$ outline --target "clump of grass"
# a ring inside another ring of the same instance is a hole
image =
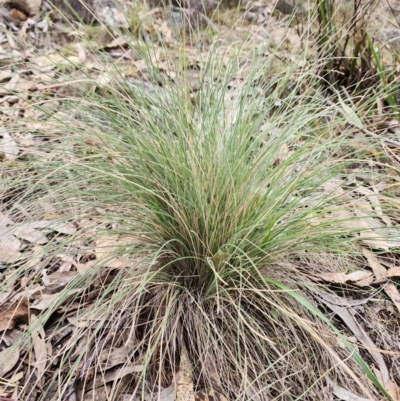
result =
[[[77,231],[74,236],[54,235],[39,255],[45,267],[53,264],[59,254],[69,254],[77,267],[88,253],[97,259],[63,290],[59,298],[37,317],[49,333],[48,342],[74,322],[74,336],[48,365],[52,368],[27,383],[24,394],[31,397],[40,386],[35,399],[62,399],[73,394],[79,398],[89,391],[95,394],[97,383],[93,378],[104,374],[101,355],[116,348],[126,347],[126,366],[142,366],[116,385],[107,387],[108,399],[116,399],[120,394],[157,395],[161,389],[173,385],[185,351],[190,361],[195,390],[212,387],[230,399],[242,400],[269,399],[311,399],[321,392],[329,378],[371,396],[377,391],[387,394],[357,352],[347,343],[348,351],[336,345],[337,331],[318,309],[310,297],[312,287],[307,278],[307,267],[299,261],[321,257],[352,261],[359,253],[357,246],[359,230],[343,223],[340,211],[354,207],[351,198],[339,197],[323,188],[336,177],[346,181],[345,166],[358,160],[350,130],[337,135],[346,122],[322,105],[319,96],[311,91],[298,94],[302,81],[277,104],[277,100],[293,71],[289,68],[256,89],[260,78],[268,73],[256,59],[243,86],[233,91],[231,79],[240,73],[233,64],[223,69],[216,52],[204,67],[201,88],[195,97],[185,88],[174,86],[153,87],[152,92],[122,84],[116,71],[114,85],[102,86],[94,82],[95,90],[77,92],[80,100],[69,99],[69,110],[76,119],[60,122],[56,130],[41,133],[50,139],[43,152],[51,147],[52,157],[43,162],[40,154],[29,161],[30,172],[17,178],[21,192],[11,194],[6,211],[16,219],[22,219],[20,204],[32,215],[32,220],[45,219],[46,212],[58,217],[57,224],[73,223]],[[16,266],[19,277],[32,272],[32,264]],[[66,323],[69,308],[79,311]],[[322,267],[329,271],[334,263]]]

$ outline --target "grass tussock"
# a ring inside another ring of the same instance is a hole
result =
[[[185,353],[190,363],[190,372],[195,390],[212,388],[233,400],[286,400],[315,399],[332,380],[373,398],[379,393],[387,394],[366,363],[318,308],[313,293],[317,286],[308,279],[312,265],[329,272],[356,264],[365,230],[348,218],[359,199],[337,195],[335,182],[352,183],[352,165],[365,166],[363,151],[343,116],[321,104],[321,96],[309,83],[309,77],[299,77],[291,90],[285,87],[294,70],[288,67],[265,82],[269,64],[255,58],[246,80],[234,79],[241,74],[234,62],[228,69],[221,67],[217,53],[211,56],[202,72],[200,90],[193,95],[186,86],[152,86],[152,91],[122,83],[116,69],[109,85],[93,84],[90,89],[80,89],[69,101],[68,111],[75,117],[70,121],[55,120],[42,134],[47,140],[18,176],[11,162],[3,173],[7,183],[4,209],[22,225],[52,217],[54,227],[74,226],[71,235],[59,229],[37,255],[33,248],[25,250],[29,261],[14,267],[20,277],[29,274],[40,281],[39,272],[32,271],[32,257],[39,258],[46,269],[62,254],[72,258],[79,273],[45,311],[36,313],[42,327],[52,326],[50,339],[73,325],[71,339],[41,376],[34,372],[23,389],[26,398],[35,393],[38,400],[62,399],[73,394],[79,399],[90,390],[93,395],[112,349],[125,347],[127,367],[138,367],[117,384],[108,386],[108,400],[127,392],[140,398],[155,397],[163,389],[173,386]]]

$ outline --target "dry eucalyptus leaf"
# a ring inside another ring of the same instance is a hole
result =
[[[103,375],[102,375],[100,379],[100,383],[102,384],[115,381],[120,379],[129,374],[142,372],[145,366],[143,365],[135,365],[131,366],[124,366],[120,368],[116,369],[112,369],[111,371],[107,372]]]
[[[7,80],[12,78],[14,74],[12,71],[13,70],[2,70],[4,71],[0,71],[0,83],[4,83],[4,81],[8,81]]]
[[[0,230],[2,230],[6,231],[6,229],[10,226],[14,224],[12,220],[7,216],[3,214],[0,211]]]
[[[117,37],[110,42],[110,43],[103,47],[106,49],[118,47],[126,47],[128,44],[127,39],[121,36],[117,36]]]
[[[73,257],[66,255],[61,256],[62,264],[59,268],[59,272],[70,272],[72,267],[76,264],[76,263]]]
[[[96,257],[97,261],[100,261],[104,259],[110,260],[110,254],[118,248],[118,236],[110,236],[112,237],[103,238],[96,240]]]
[[[400,294],[395,284],[393,283],[388,283],[383,285],[382,286],[386,294],[388,295],[394,304],[397,308],[400,313]]]
[[[375,401],[370,399],[369,399],[358,396],[346,389],[340,386],[336,385],[335,385],[333,389],[333,393],[339,400],[346,401]]]
[[[41,232],[35,229],[34,225],[30,224],[24,224],[13,229],[13,235],[14,235],[19,238],[23,239],[31,243],[42,244],[46,244],[48,241],[47,237]]]
[[[361,186],[355,187],[355,191],[367,196],[368,199],[378,216],[383,220],[388,227],[392,226],[392,223],[390,218],[383,213],[382,207],[379,199],[380,197],[379,193],[372,190],[368,188]]]
[[[0,352],[0,377],[4,377],[4,375],[8,373],[15,365],[18,362],[20,353],[18,347],[14,345],[12,349],[8,348],[7,348]]]
[[[45,333],[42,325],[39,319],[37,319],[36,315],[32,314],[31,317],[30,328],[30,332],[33,344],[33,348],[35,357],[35,361],[33,364],[37,371],[37,376],[40,382],[42,381],[42,378],[46,370],[47,360],[47,348],[45,340]]]
[[[129,25],[130,26],[125,14],[121,11],[114,7],[105,7],[101,9],[101,16],[104,21],[109,25],[115,28],[118,27],[129,28]]]
[[[24,372],[22,371],[21,371],[17,373],[12,376],[9,380],[9,382],[15,384],[13,383],[18,383],[24,376]]]
[[[0,152],[3,153],[5,161],[6,160],[11,160],[15,159],[18,155],[19,151],[18,145],[8,132],[3,132],[3,138],[1,139],[0,146]]]
[[[86,51],[84,47],[81,43],[79,43],[75,45],[76,50],[77,48],[78,55],[78,59],[79,63],[83,63],[85,62],[87,57],[86,55]]]
[[[365,271],[358,271],[351,273],[347,274],[339,272],[337,273],[320,273],[314,276],[323,280],[334,283],[343,284],[350,282],[354,282],[356,284],[360,281],[367,282],[373,282],[373,277],[372,273]]]
[[[396,228],[388,227],[378,218],[371,217],[371,212],[364,211],[366,205],[360,205],[360,208],[355,209],[355,212],[358,218],[354,221],[361,229],[366,228],[360,234],[363,242],[375,249],[381,249],[388,250],[394,247],[400,247],[400,236],[399,232]]]
[[[0,332],[6,330],[10,330],[14,328],[16,324],[23,323],[27,323],[28,321],[29,310],[25,305],[20,304],[7,308],[4,304],[0,313]]]
[[[390,268],[387,272],[387,277],[400,277],[400,266],[398,266]]]
[[[387,276],[387,271],[385,267],[379,262],[379,260],[375,254],[371,251],[363,247],[362,251],[367,260],[369,265],[372,269],[375,275],[377,281],[378,280],[385,279]]]
[[[394,380],[390,380],[390,382],[387,386],[387,390],[393,401],[400,401],[400,388]]]
[[[20,253],[21,243],[20,241],[8,232],[8,234],[2,234],[0,229],[0,250],[1,248],[0,257],[0,262],[7,263],[12,263],[17,261],[21,259],[23,255]]]
[[[400,267],[393,268],[388,271],[379,261],[378,257],[371,251],[367,249],[363,248],[363,253],[367,260],[370,266],[373,270],[377,281],[387,279],[388,277],[392,277],[400,273]],[[395,284],[391,283],[383,283],[381,286],[397,308],[400,313],[400,294]],[[388,276],[391,272],[392,276]]]
[[[77,277],[78,273],[73,271],[57,271],[47,276],[48,282],[45,286],[48,293],[53,293],[60,290],[64,288],[76,277]]]
[[[39,298],[38,298],[31,304],[31,308],[38,310],[43,310],[48,308],[52,306],[60,299],[61,295],[60,293],[49,293],[51,294],[42,293]],[[66,303],[83,290],[80,289],[74,289],[65,294],[62,294],[62,298],[59,306],[60,306]]]
[[[54,231],[58,232],[62,234],[69,235],[76,233],[76,227],[73,225],[69,223],[61,222],[50,221],[46,220],[45,220],[40,221],[31,223],[32,227],[37,228],[48,228]]]
[[[88,382],[87,387],[97,389],[103,387],[105,383],[115,382],[133,373],[139,373],[143,371],[145,365],[136,365],[130,366],[126,365],[119,368],[115,368],[108,371],[104,374],[100,374],[96,377],[97,381],[92,382]]]
[[[129,260],[120,255],[113,255],[113,252],[119,248],[127,246],[133,243],[134,238],[130,237],[117,235],[106,237],[96,240],[96,258],[98,262],[103,260],[106,261],[109,266],[116,267],[126,266],[126,264],[129,264]]]
[[[345,193],[344,189],[342,187],[344,184],[342,180],[336,179],[333,179],[326,181],[322,186],[323,189],[330,194],[340,197],[342,199],[348,200],[351,199],[349,195]]]
[[[110,349],[104,349],[101,354],[99,358],[104,364],[104,369],[109,369],[113,367],[124,363],[128,360],[129,354],[129,349],[123,346],[122,347],[116,348],[114,347]]]
[[[17,74],[13,74],[8,82],[0,87],[0,96],[2,96],[10,94],[15,90],[16,86],[20,79],[20,76]]]
[[[375,361],[379,367],[380,372],[382,376],[384,383],[389,383],[389,372],[384,360],[381,354],[374,350],[378,348],[377,347],[362,327],[357,321],[354,316],[353,308],[347,308],[340,306],[327,302],[324,298],[320,298],[322,302],[330,308],[335,314],[339,316],[346,325],[368,351]]]

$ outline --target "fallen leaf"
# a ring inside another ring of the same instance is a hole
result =
[[[375,254],[371,251],[363,247],[362,251],[367,260],[369,265],[372,269],[376,278],[376,280],[381,280],[386,278],[387,276],[387,271],[385,267],[381,265],[378,259]]]
[[[13,74],[12,70],[2,70],[4,71],[0,71],[0,83],[3,83],[9,79],[10,79],[14,76],[14,72]]]
[[[48,228],[54,231],[58,232],[62,234],[69,235],[76,233],[76,227],[73,225],[69,223],[61,222],[57,222],[45,220],[41,220],[43,221],[31,222],[32,227],[37,228]]]
[[[398,266],[390,268],[387,272],[387,277],[400,277],[400,266]]]
[[[377,281],[384,280],[390,277],[396,276],[400,272],[400,268],[393,268],[388,271],[379,261],[378,257],[371,251],[363,247],[363,253],[367,260],[375,275]],[[382,283],[381,286],[385,292],[390,298],[399,311],[400,313],[400,294],[395,284],[391,283]],[[388,276],[391,271],[392,276]]]
[[[110,349],[104,349],[101,354],[99,359],[104,363],[105,369],[109,369],[113,367],[121,364],[126,363],[127,360],[129,355],[129,349],[125,347],[114,348],[114,347]]]
[[[380,197],[378,192],[362,186],[355,187],[355,191],[360,193],[366,196],[374,209],[376,213],[382,221],[384,221],[386,225],[390,227],[391,226],[393,225],[389,216],[385,215],[383,212],[383,210],[379,199]]]
[[[136,365],[130,366],[126,365],[119,368],[112,369],[104,374],[99,375],[98,381],[94,383],[92,382],[88,382],[87,388],[95,388],[103,387],[105,383],[114,382],[130,374],[142,372],[145,367],[144,365]],[[125,360],[126,363],[126,357]]]
[[[115,249],[117,249],[118,245],[118,236],[111,236],[113,237],[104,238],[96,240],[96,257],[97,261],[100,261],[104,259],[110,258],[110,256]]]
[[[76,50],[77,48],[78,55],[78,59],[79,63],[84,63],[86,60],[86,51],[84,47],[81,43],[79,43],[75,45]]]
[[[373,277],[372,273],[365,271],[356,271],[351,273],[347,274],[339,272],[335,273],[322,273],[314,274],[313,277],[326,281],[339,284],[344,284],[350,282],[357,284],[357,282],[362,281],[365,286],[365,282],[373,283]]]
[[[1,213],[0,214],[0,230],[4,230],[4,231],[10,226],[14,224],[12,220],[7,216]]]
[[[23,323],[25,324],[28,323],[29,310],[25,305],[19,304],[18,305],[11,307],[8,309],[3,304],[0,314],[0,332],[6,330],[10,330],[14,328],[16,324]]]
[[[126,17],[126,14],[122,11],[114,7],[103,7],[101,13],[102,20],[103,18],[107,24],[115,28],[118,27],[128,28],[131,26],[130,25]]]
[[[400,401],[400,388],[394,380],[391,380],[387,386],[387,390],[393,401]]]
[[[46,275],[47,283],[44,283],[47,294],[53,294],[60,291],[66,287],[69,283],[73,281],[75,277],[77,277],[78,273],[71,271],[58,271],[47,276]]]
[[[16,383],[20,381],[24,376],[24,372],[22,371],[21,371],[17,373],[12,376],[9,380],[10,383]]]
[[[358,227],[362,229],[360,233],[361,240],[372,248],[377,249],[389,250],[391,248],[400,246],[400,236],[398,231],[394,228],[388,227],[377,218],[373,218],[367,213],[359,209],[355,209],[355,212],[358,218],[352,222]]]
[[[75,266],[79,274],[83,273],[89,269],[94,265],[96,261],[94,260],[90,260],[86,263],[76,263]]]
[[[393,283],[386,283],[388,284],[383,284],[382,286],[385,292],[390,298],[394,304],[397,308],[400,313],[400,294],[395,284]]]
[[[4,377],[4,375],[8,373],[15,365],[18,362],[20,353],[19,348],[15,345],[14,344],[12,348],[7,348],[0,352],[0,377]]]
[[[385,384],[389,382],[389,372],[382,355],[378,352],[374,350],[378,349],[371,339],[362,327],[357,321],[354,316],[354,312],[352,308],[347,308],[327,301],[325,296],[320,296],[320,300],[332,310],[335,314],[339,316],[349,329],[363,345],[368,351],[375,361],[379,367],[384,383]],[[340,298],[340,297],[330,294],[334,298]],[[321,295],[322,291],[317,293]]]
[[[128,44],[127,39],[121,36],[118,36],[103,48],[107,49],[119,47],[126,47]]]
[[[14,7],[11,11],[10,9],[10,14],[11,16],[19,21],[25,21],[29,18],[24,13],[20,11],[15,8]]]
[[[7,95],[11,93],[15,90],[16,86],[20,79],[20,76],[17,74],[12,74],[11,79],[5,84],[0,86],[0,96],[2,96]]]
[[[118,380],[129,374],[142,372],[145,367],[144,365],[134,365],[132,366],[126,366],[113,370],[110,372],[105,373],[101,378],[101,382],[105,383]]]
[[[133,237],[127,237],[116,235],[103,238],[96,240],[96,256],[97,262],[104,261],[102,262],[107,262],[107,265],[115,268],[125,266],[130,263],[129,259],[124,258],[123,255],[115,255],[115,251],[133,243]]]
[[[29,223],[12,229],[14,230],[12,231],[13,235],[17,237],[25,240],[31,243],[42,244],[46,244],[48,241],[47,237],[42,232],[35,229],[34,225],[33,225]]]
[[[35,362],[32,363],[37,371],[37,376],[40,382],[44,381],[43,380],[43,376],[46,370],[47,360],[47,348],[45,340],[45,333],[42,325],[40,321],[36,316],[37,315],[31,314],[31,322],[29,328],[33,344],[33,348],[35,357]]]
[[[43,310],[49,308],[49,307],[54,305],[59,299],[60,301],[60,293],[48,294],[42,293],[40,297],[41,298],[36,299],[31,305],[31,309],[32,308],[36,310]],[[70,291],[66,294],[63,294],[63,298],[60,303],[59,306],[66,303],[67,302],[82,291],[81,289],[75,289]]]
[[[7,263],[12,263],[22,258],[22,254],[20,252],[21,242],[11,234],[10,230],[7,230],[7,233],[4,233],[0,228],[0,250],[1,248],[0,257],[0,262]]]
[[[370,399],[369,399],[358,396],[346,389],[337,385],[335,385],[333,389],[333,393],[335,396],[341,400],[346,401],[375,401]]]
[[[4,154],[4,158],[7,160],[12,160],[16,158],[18,156],[19,150],[18,146],[14,139],[12,138],[8,132],[4,132],[2,133],[3,137],[0,143],[0,149],[3,154]]]

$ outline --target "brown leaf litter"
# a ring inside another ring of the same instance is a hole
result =
[[[97,294],[101,293],[103,280],[111,279],[107,272],[129,268],[129,258],[122,256],[107,258],[111,250],[126,243],[130,239],[119,236],[95,240],[86,244],[77,244],[75,256],[59,253],[57,260],[49,262],[44,259],[43,250],[49,235],[56,233],[73,237],[79,230],[77,222],[62,222],[62,214],[45,204],[43,219],[20,227],[4,210],[0,210],[0,266],[9,268],[15,263],[24,263],[29,255],[31,265],[26,268],[27,274],[23,277],[14,276],[12,288],[8,288],[0,297],[0,378],[0,399],[20,398],[19,387],[24,386],[33,390],[29,400],[34,400],[45,375],[52,372],[58,362],[77,341],[89,341],[80,337],[82,326],[91,327],[96,318],[84,320],[82,316]],[[74,80],[85,79],[87,74],[99,83],[110,83],[108,71],[101,70],[83,43],[74,43],[72,55],[62,57],[54,50],[56,33],[70,42],[79,28],[73,28],[61,22],[58,16],[46,9],[40,10],[41,1],[13,0],[0,7],[2,23],[15,31],[6,36],[3,45],[5,52],[0,54],[0,94],[1,116],[0,163],[13,163],[24,157],[38,157],[43,141],[39,131],[58,119],[69,117],[62,114],[63,98],[72,83],[62,78],[60,70],[68,70],[74,74]],[[349,272],[314,272],[309,276],[317,282],[324,282],[344,288],[355,286],[361,289],[372,285],[384,291],[400,312],[400,296],[397,288],[400,275],[400,262],[395,260],[389,266],[385,265],[383,258],[371,249],[389,252],[399,245],[398,239],[384,240],[378,236],[379,231],[386,230],[390,233],[394,225],[382,215],[380,220],[369,218],[371,209],[378,210],[381,199],[380,194],[363,187],[364,199],[360,208],[341,212],[344,223],[365,229],[364,252],[367,264],[364,268]],[[129,317],[129,309],[117,315],[113,330],[102,338],[81,363],[78,374],[65,399],[71,400],[78,394],[82,400],[107,400],[110,395],[118,393],[113,386],[119,385],[124,400],[132,399],[132,393],[122,391],[124,381],[141,373],[144,365],[140,358],[127,363],[130,354],[129,343],[115,345],[113,341]],[[394,380],[400,368],[386,359],[387,352],[397,356],[400,350],[395,338],[395,331],[386,334],[392,346],[379,346],[372,320],[362,319],[371,299],[351,299],[343,296],[317,293],[320,302],[341,320],[354,344],[370,356],[370,366],[374,366],[394,400],[399,399],[399,387]],[[184,2],[185,10],[178,10],[172,6],[142,14],[143,18],[152,15],[156,18],[147,24],[145,35],[160,34],[174,53],[177,45],[174,27],[192,28],[209,24],[207,13],[214,11],[215,2],[209,1],[205,9],[198,6],[198,2]],[[221,392],[219,374],[209,356],[202,361],[207,370],[215,372],[212,388],[195,391],[193,368],[184,346],[181,351],[179,368],[173,385],[160,389],[159,401],[228,401]],[[126,80],[151,90],[150,75],[146,65],[137,53],[133,51],[122,36],[114,34],[103,47],[103,51],[119,62]],[[92,295],[73,303],[76,296],[85,293],[85,285],[68,287],[91,269],[93,261],[103,262],[106,272],[92,287]],[[123,13],[111,4],[97,15],[82,10],[83,19],[91,23],[95,19],[105,21],[114,27],[127,27],[127,21]],[[165,49],[160,45],[151,62],[173,81],[177,74],[166,61]],[[275,41],[287,40],[296,46],[300,38],[292,29],[287,37],[287,29],[278,26],[271,34]],[[192,86],[196,89],[196,69],[201,68],[201,58],[196,51],[189,50],[188,70],[193,72]],[[30,43],[47,43],[47,53],[21,49],[13,35]],[[41,324],[37,316],[40,311],[45,311],[57,304],[53,318],[59,320],[59,325]],[[272,20],[273,4],[262,4],[258,14],[260,24]],[[333,393],[343,399],[365,401],[347,389],[335,385]],[[278,1],[275,7],[286,14],[295,10],[283,1]],[[376,314],[382,318],[387,314],[398,316],[385,305]],[[348,196],[341,183],[334,183],[336,195]],[[30,336],[20,343],[16,340],[27,327]],[[79,387],[77,379],[87,380],[87,391]],[[128,2],[121,2],[124,10],[128,10]],[[257,29],[253,41],[260,42]],[[19,126],[18,130],[8,130],[9,126]],[[7,272],[11,277],[13,272],[11,267]],[[59,390],[53,387],[53,396]],[[77,352],[70,359],[79,357]],[[40,109],[32,106],[40,104]]]

